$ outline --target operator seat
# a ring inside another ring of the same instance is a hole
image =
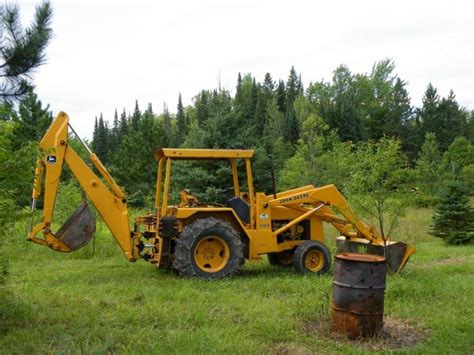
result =
[[[250,223],[250,208],[248,203],[240,197],[236,196],[228,200],[228,206],[233,209],[241,221],[247,224]]]

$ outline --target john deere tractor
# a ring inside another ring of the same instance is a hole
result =
[[[386,256],[390,272],[397,273],[402,269],[415,250],[411,246],[382,237],[376,229],[359,219],[346,200],[334,185],[315,187],[311,185],[268,195],[254,190],[251,160],[254,154],[253,150],[230,150],[165,148],[156,150],[157,172],[155,199],[155,212],[136,218],[132,229],[129,220],[126,196],[97,157],[78,136],[88,153],[88,158],[99,175],[75,152],[68,142],[69,129],[75,134],[65,113],[61,111],[40,142],[40,156],[37,162],[32,199],[32,211],[44,185],[44,203],[41,223],[30,228],[28,240],[61,252],[69,252],[79,249],[89,242],[95,232],[95,221],[87,203],[93,204],[115,238],[129,262],[143,259],[158,266],[171,268],[181,275],[210,279],[227,277],[236,273],[246,260],[259,260],[266,254],[271,264],[282,266],[294,266],[297,272],[303,274],[311,273],[316,275],[328,272],[331,261],[330,252],[325,245],[323,222],[329,223],[339,231],[340,235],[337,240],[339,250],[363,250]],[[223,205],[205,203],[186,189],[180,192],[180,202],[170,206],[170,190],[173,162],[180,160],[191,160],[195,161],[220,160],[229,163],[233,181],[232,194]],[[64,164],[66,163],[88,197],[56,233],[51,230],[55,201]],[[244,181],[245,191],[238,181]]]

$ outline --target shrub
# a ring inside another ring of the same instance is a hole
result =
[[[466,244],[474,242],[474,209],[470,206],[469,197],[469,189],[464,182],[458,180],[454,180],[449,182],[440,195],[437,203],[437,207],[434,215],[430,232],[433,236],[441,238],[448,244]]]

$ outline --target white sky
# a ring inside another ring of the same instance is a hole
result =
[[[369,0],[349,1],[266,1],[260,0],[202,1],[168,0],[151,2],[83,1],[79,2],[53,1],[54,13],[53,24],[54,38],[47,50],[48,63],[39,69],[34,77],[40,99],[50,104],[54,114],[63,109],[70,115],[73,125],[82,137],[91,137],[94,119],[102,111],[105,119],[112,120],[114,109],[132,111],[137,98],[142,111],[151,101],[155,112],[161,112],[164,101],[174,113],[180,91],[186,106],[201,89],[217,88],[219,77],[223,87],[234,90],[238,72],[251,72],[259,81],[269,71],[275,80],[281,78],[286,81],[291,66],[301,73],[305,86],[311,81],[330,80],[334,69],[340,64],[345,64],[354,72],[369,72],[375,61],[388,57],[395,61],[398,75],[407,82],[413,105],[419,106],[428,82],[432,82],[443,97],[453,88],[460,105],[474,110],[473,57],[473,1],[406,0],[392,1]],[[36,2],[19,2],[23,23],[29,23]]]

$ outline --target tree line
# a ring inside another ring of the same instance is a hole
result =
[[[274,80],[268,72],[260,83],[252,74],[238,75],[235,89],[231,91],[221,87],[211,90],[203,90],[193,97],[192,103],[184,108],[180,94],[175,114],[171,114],[166,104],[160,113],[155,113],[150,105],[142,112],[137,101],[131,113],[115,111],[113,119],[107,120],[100,114],[95,121],[92,143],[94,150],[119,182],[140,206],[154,194],[156,175],[153,151],[161,147],[217,148],[253,148],[256,153],[253,170],[258,191],[271,192],[272,186],[269,168],[275,169],[279,188],[291,188],[310,183],[317,185],[335,182],[342,190],[347,189],[359,159],[358,154],[369,146],[391,142],[397,147],[399,158],[398,166],[411,176],[404,178],[403,185],[417,192],[417,203],[431,204],[434,200],[439,183],[453,174],[469,181],[474,171],[473,161],[474,122],[473,113],[459,106],[453,91],[443,98],[432,84],[428,84],[420,107],[413,107],[407,88],[407,83],[396,74],[394,61],[387,59],[374,63],[370,73],[352,73],[344,64],[336,68],[330,81],[311,82],[305,87],[300,74],[292,67],[287,80]],[[212,202],[219,199],[230,181],[228,168],[220,163],[190,164],[175,167],[176,188],[186,185]]]

